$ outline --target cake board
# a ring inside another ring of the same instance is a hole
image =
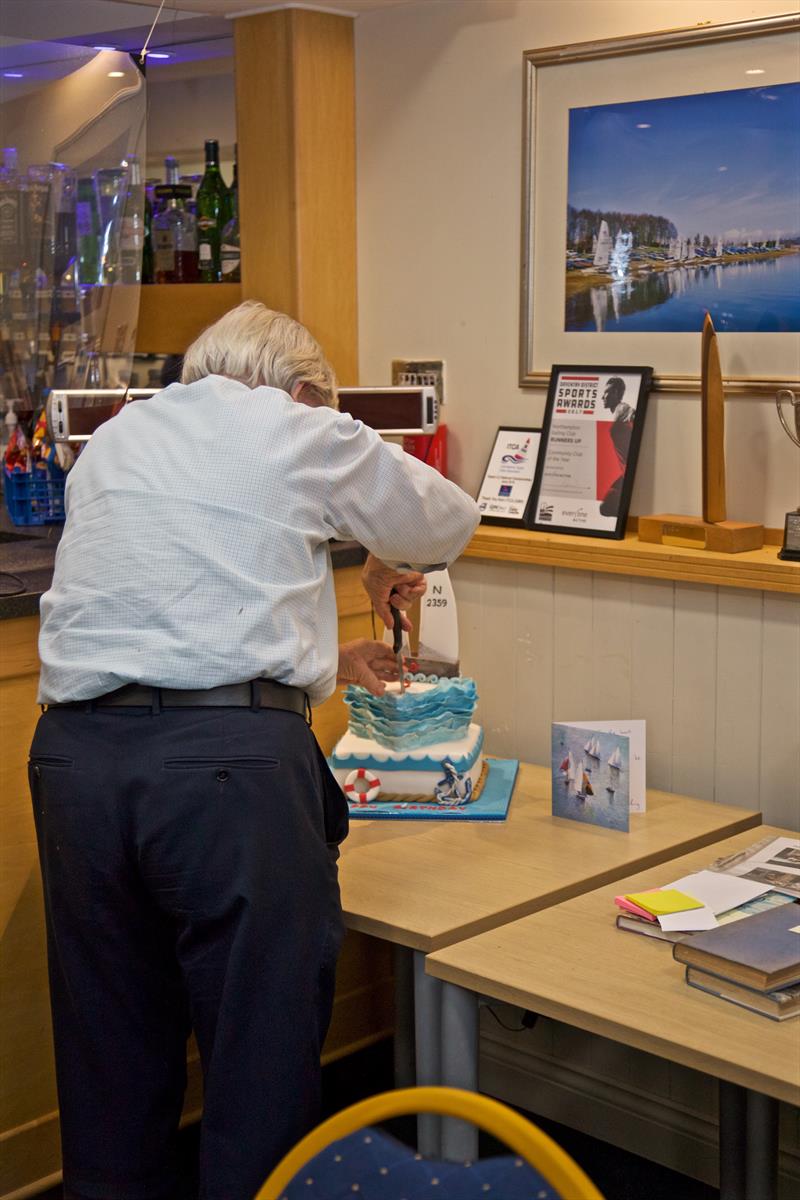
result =
[[[500,821],[506,819],[519,766],[519,760],[486,758],[488,773],[480,794],[476,800],[462,806],[447,806],[433,802],[426,802],[415,799],[407,801],[368,801],[364,803],[348,801],[350,817],[354,819],[386,819],[468,821]]]

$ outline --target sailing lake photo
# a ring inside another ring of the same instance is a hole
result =
[[[554,724],[552,732],[551,762],[552,784],[552,815],[625,832],[629,830],[629,739],[620,735],[562,724]]]
[[[707,311],[719,332],[800,332],[800,83],[768,86],[570,110],[565,312],[566,332],[700,332]]]

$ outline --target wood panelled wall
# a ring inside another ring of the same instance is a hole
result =
[[[478,716],[485,728],[488,752],[543,763],[549,762],[551,721],[645,718],[647,722],[647,783],[653,787],[762,810],[766,822],[800,829],[800,603],[795,596],[523,565],[461,559],[452,572],[458,605],[462,670],[477,679],[480,698]]]

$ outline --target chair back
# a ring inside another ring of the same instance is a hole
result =
[[[480,1094],[448,1087],[420,1087],[389,1091],[359,1102],[329,1118],[303,1138],[275,1168],[260,1189],[255,1200],[279,1200],[287,1187],[304,1166],[329,1145],[363,1128],[397,1117],[422,1112],[439,1114],[468,1121],[502,1141],[541,1174],[565,1200],[603,1200],[602,1195],[577,1163],[547,1135],[524,1117],[500,1102]]]

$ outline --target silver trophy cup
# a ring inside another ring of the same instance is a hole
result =
[[[776,394],[776,403],[779,419],[783,428],[791,440],[800,448],[800,396],[788,389],[781,389]],[[800,507],[793,512],[787,513],[783,545],[778,557],[784,560],[800,561]],[[783,407],[784,400],[791,408],[792,413],[787,420]]]

